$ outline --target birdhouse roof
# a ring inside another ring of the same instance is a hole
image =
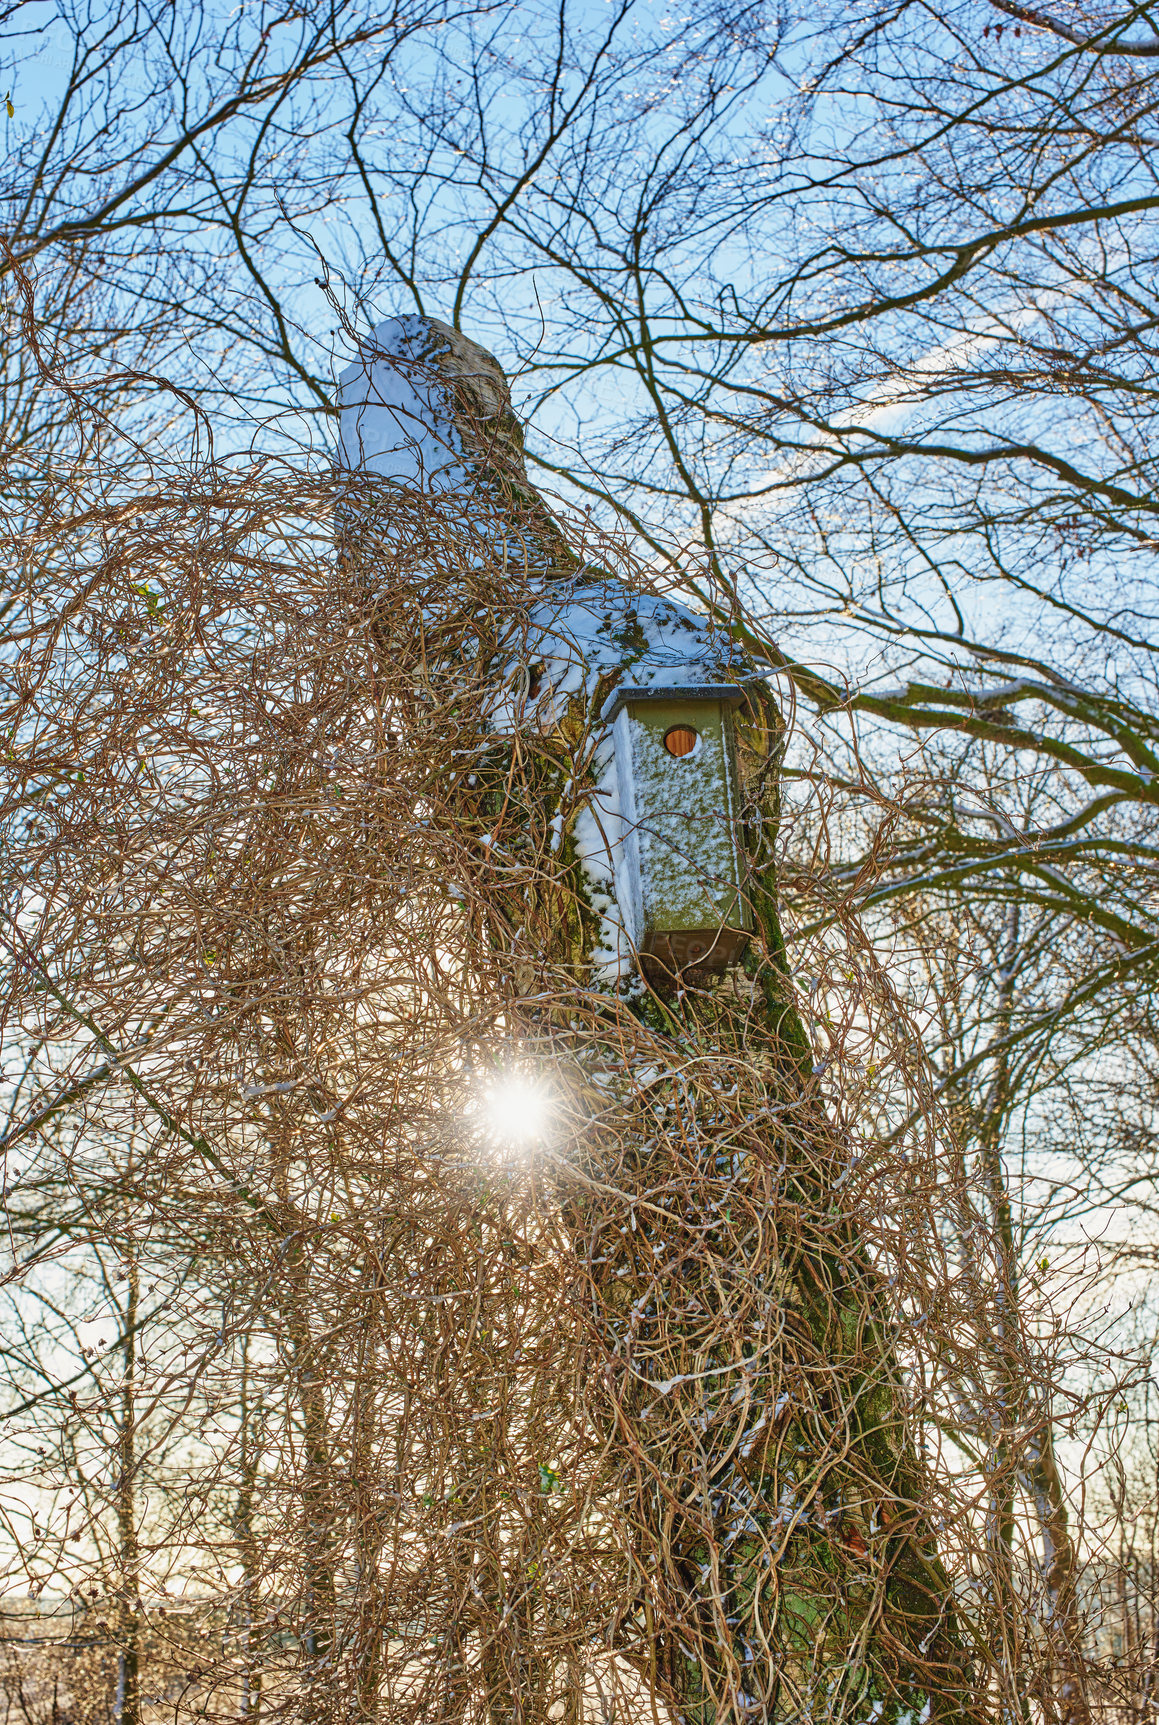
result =
[[[630,686],[637,700],[660,694],[724,698],[722,691],[737,693],[737,685],[754,680],[754,667],[729,633],[710,618],[663,596],[633,590],[620,581],[588,568],[575,578],[553,582],[531,612],[524,646],[528,659],[540,659],[556,694],[593,697],[602,678],[619,672],[625,692]],[[611,718],[618,688],[604,705],[603,718]]]
[[[608,696],[601,710],[601,716],[605,722],[611,722],[623,707],[634,703],[657,699],[690,701],[704,700],[735,706],[744,701],[745,691],[741,683],[729,683],[657,684],[645,685],[621,684]]]

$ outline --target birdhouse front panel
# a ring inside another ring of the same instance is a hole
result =
[[[693,966],[718,971],[737,961],[743,950],[751,920],[744,898],[745,868],[737,831],[737,776],[732,714],[740,690],[698,692],[647,690],[618,691],[614,738],[622,831],[622,854],[618,895],[638,951],[669,971]]]

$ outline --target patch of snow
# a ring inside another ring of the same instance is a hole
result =
[[[638,591],[589,567],[576,576],[544,583],[541,600],[531,610],[525,651],[544,662],[543,679],[554,695],[557,714],[570,698],[593,699],[601,678],[611,675],[639,687],[660,689],[730,683],[752,678],[752,668],[734,640],[711,620],[668,598]]]
[[[464,442],[455,422],[454,400],[450,385],[431,364],[432,334],[428,320],[414,313],[378,323],[364,355],[343,370],[339,377],[339,463],[348,469],[373,472],[399,484],[434,491],[456,491],[469,485],[472,476],[464,458]]]

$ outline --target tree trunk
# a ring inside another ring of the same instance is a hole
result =
[[[1048,1725],[1089,1725],[1090,1711],[1085,1685],[1077,1595],[1078,1561],[1071,1534],[1063,1484],[1056,1464],[1049,1410],[1028,1411],[1020,1332],[1020,1269],[1014,1217],[1002,1154],[1002,1141],[1015,1098],[1006,1043],[1013,1025],[1020,915],[1017,905],[1010,912],[997,1006],[993,1076],[976,1131],[982,1174],[990,1205],[992,1234],[999,1256],[993,1328],[994,1369],[999,1398],[995,1430],[991,1520],[991,1551],[996,1592],[995,1615],[1006,1637],[1003,1662],[1021,1720],[1030,1721],[1030,1700],[1023,1677],[1029,1663],[1016,1637],[1019,1619],[1013,1576],[1015,1485],[1020,1479],[1036,1508],[1043,1548],[1042,1573],[1049,1608],[1048,1627],[1052,1656],[1047,1663],[1041,1700]],[[1032,1429],[1017,1453],[1012,1449],[1011,1435],[1030,1420]]]
[[[242,1664],[239,1713],[243,1721],[258,1722],[261,1713],[262,1669],[255,1632],[259,1601],[260,1554],[254,1523],[255,1489],[261,1450],[260,1431],[255,1431],[256,1412],[251,1400],[249,1368],[249,1336],[243,1340],[240,1411],[240,1472],[235,1520],[235,1535],[242,1567],[242,1584],[240,1608],[239,1647]]]
[[[138,1360],[137,1328],[139,1316],[140,1280],[138,1263],[131,1244],[126,1255],[127,1293],[122,1310],[123,1333],[122,1354],[124,1367],[117,1432],[117,1473],[116,1506],[118,1534],[118,1591],[115,1627],[117,1646],[117,1674],[113,1709],[115,1725],[140,1725],[140,1561],[136,1501],[136,1380]]]

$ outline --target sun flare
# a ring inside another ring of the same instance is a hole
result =
[[[482,1099],[481,1116],[489,1137],[497,1146],[505,1148],[527,1148],[544,1137],[550,1118],[550,1097],[545,1085],[519,1074],[505,1074],[495,1079],[487,1086]]]

